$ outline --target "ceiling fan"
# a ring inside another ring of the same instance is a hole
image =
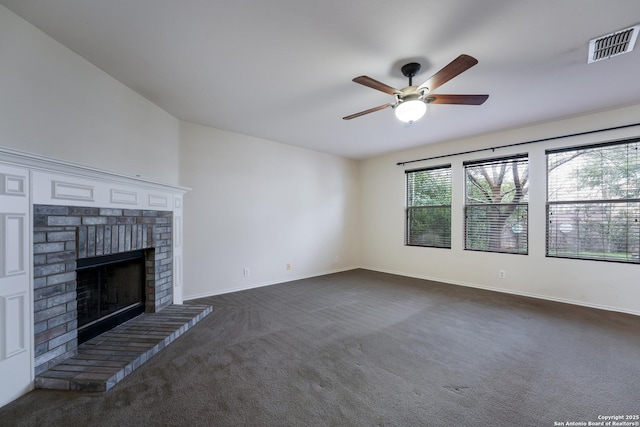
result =
[[[428,104],[449,104],[480,105],[488,99],[489,95],[467,95],[433,94],[432,91],[478,63],[477,59],[463,53],[419,86],[413,86],[412,78],[419,72],[421,66],[417,63],[409,63],[401,67],[402,74],[409,79],[409,86],[399,90],[366,76],[360,76],[353,79],[353,81],[393,96],[395,101],[356,113],[342,118],[348,120],[391,107],[395,110],[396,117],[403,122],[411,123],[419,119],[424,115]]]

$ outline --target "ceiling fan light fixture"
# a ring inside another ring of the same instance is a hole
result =
[[[410,123],[414,122],[418,120],[423,117],[426,112],[427,108],[426,103],[419,97],[412,98],[408,99],[406,98],[395,107],[395,114],[398,119],[403,122]]]

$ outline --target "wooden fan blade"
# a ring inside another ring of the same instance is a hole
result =
[[[364,115],[381,110],[393,105],[393,103],[387,103],[364,111],[347,116],[343,117],[344,120],[349,120]]]
[[[439,94],[429,94],[425,97],[430,104],[452,104],[475,105],[481,105],[488,99],[489,95],[461,95]],[[433,98],[433,101],[428,101]]]
[[[360,76],[353,79],[354,82],[358,83],[371,88],[381,91],[390,95],[398,94],[402,92],[396,89],[378,81],[367,76]]]
[[[420,88],[428,88],[429,91],[433,91],[440,86],[472,67],[478,63],[477,59],[465,54],[462,54],[447,65],[426,81],[418,87]]]

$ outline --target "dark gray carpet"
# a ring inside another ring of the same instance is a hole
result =
[[[640,317],[596,310],[361,270],[357,270],[192,301],[214,306],[214,312],[108,393],[88,393],[35,390],[0,410],[0,425],[33,426],[62,425],[295,426],[553,426],[555,422],[598,421],[598,415],[635,414],[640,413]]]

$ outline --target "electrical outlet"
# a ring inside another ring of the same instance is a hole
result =
[[[291,268],[292,268],[290,263],[287,263],[286,266],[286,270],[291,270]]]
[[[244,277],[249,277],[251,272],[249,268],[244,268],[243,273]]]
[[[506,270],[501,270],[503,269],[499,270],[498,275],[499,279],[506,279]]]

